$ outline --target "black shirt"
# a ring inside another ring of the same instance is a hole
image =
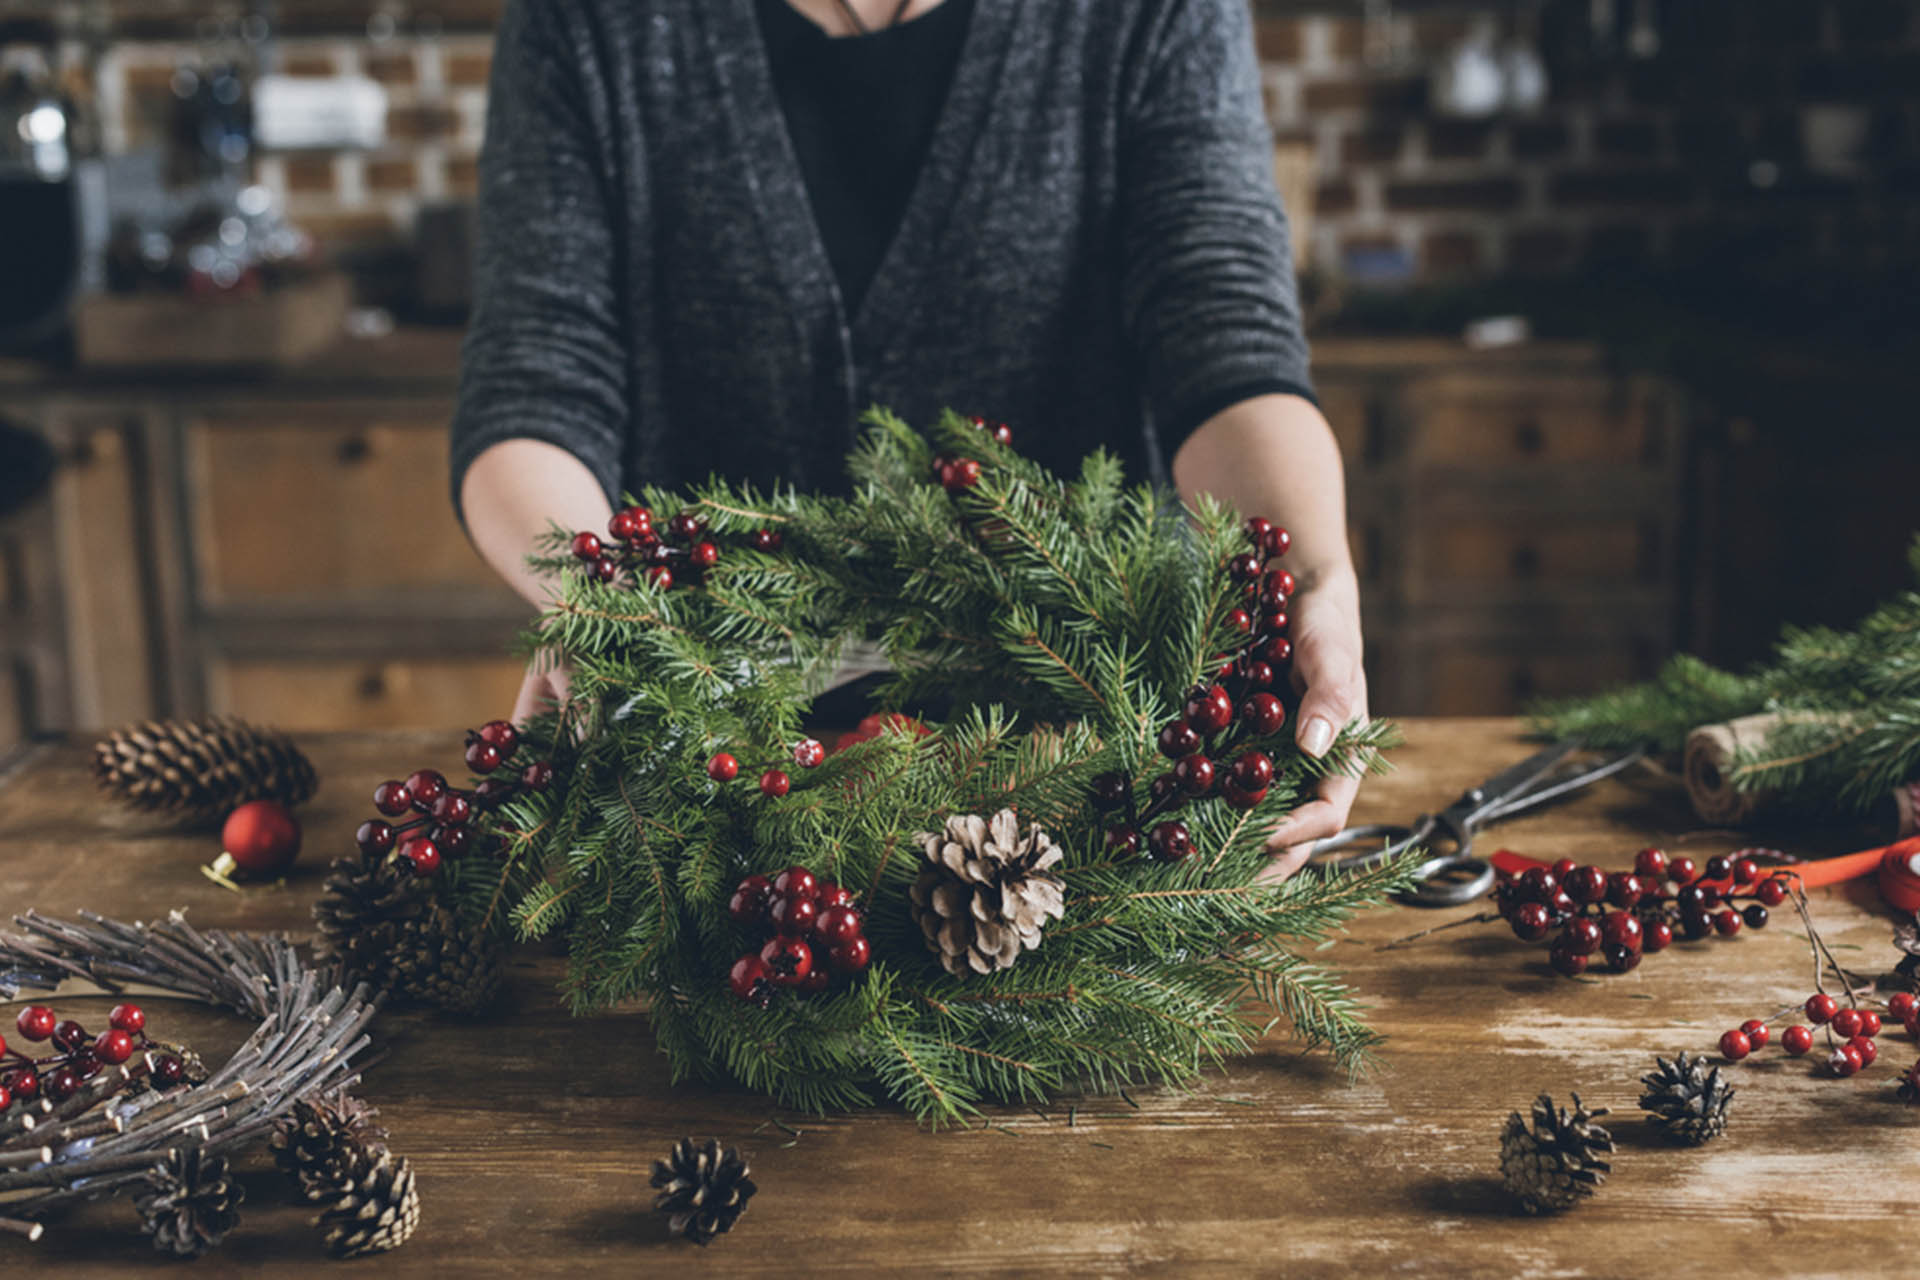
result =
[[[861,36],[832,37],[785,0],[756,0],[759,23],[780,105],[805,182],[812,211],[849,315],[857,310],[899,226],[948,94],[973,10],[974,0],[947,0],[919,18]]]

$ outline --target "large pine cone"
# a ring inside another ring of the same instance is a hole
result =
[[[415,925],[437,909],[431,886],[404,866],[376,855],[335,859],[313,911],[318,930],[316,957],[337,966],[349,983],[365,982],[377,990],[388,990],[396,984],[395,961],[403,939]]]
[[[92,771],[100,785],[136,809],[163,814],[197,825],[219,822],[238,805],[258,799],[273,799],[293,807],[314,793],[318,781],[311,763],[287,735],[227,717],[190,721],[150,721],[121,727],[95,745]]]
[[[987,974],[1013,966],[1021,951],[1039,947],[1045,924],[1064,915],[1063,884],[1051,870],[1065,855],[1042,828],[1031,823],[1023,837],[1014,810],[1002,809],[989,820],[972,814],[949,817],[942,832],[921,832],[914,837],[927,862],[910,892],[913,915],[928,943],[950,974]]]
[[[1610,1171],[1610,1163],[1599,1157],[1614,1150],[1609,1132],[1591,1121],[1608,1114],[1604,1108],[1589,1112],[1582,1105],[1577,1094],[1573,1095],[1574,1111],[1556,1110],[1550,1095],[1543,1094],[1533,1103],[1531,1129],[1518,1112],[1510,1114],[1502,1135],[1500,1162],[1504,1182],[1530,1214],[1568,1209],[1583,1196],[1591,1196]]]
[[[677,1143],[666,1159],[656,1161],[649,1183],[660,1190],[654,1201],[654,1209],[668,1213],[670,1230],[704,1246],[719,1234],[729,1232],[757,1190],[746,1161],[735,1148],[722,1149],[716,1138],[697,1145],[689,1136]]]
[[[277,1167],[296,1180],[305,1198],[316,1201],[338,1195],[375,1148],[383,1144],[388,1132],[374,1121],[377,1111],[343,1091],[301,1100],[275,1124],[269,1143]]]
[[[437,906],[401,931],[393,958],[393,990],[397,995],[450,1013],[477,1014],[485,1011],[500,993],[500,949],[479,933],[462,928],[453,912],[443,906]]]
[[[1724,1079],[1718,1065],[1709,1069],[1705,1055],[1691,1056],[1683,1051],[1673,1062],[1656,1057],[1656,1071],[1640,1078],[1647,1089],[1638,1102],[1641,1108],[1650,1113],[1652,1124],[1681,1142],[1697,1145],[1719,1135],[1726,1128],[1728,1104],[1736,1089]]]
[[[329,1253],[338,1258],[358,1257],[393,1250],[406,1242],[419,1224],[420,1206],[417,1188],[409,1162],[380,1146],[363,1156],[339,1186],[330,1206],[316,1218]]]
[[[156,1249],[182,1257],[197,1257],[216,1245],[237,1225],[244,1188],[231,1177],[227,1159],[207,1154],[197,1144],[174,1151],[169,1160],[150,1175],[149,1190],[136,1198],[135,1204]]]

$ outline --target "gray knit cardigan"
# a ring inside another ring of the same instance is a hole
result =
[[[476,455],[507,437],[550,440],[583,459],[610,494],[642,482],[681,485],[716,472],[744,482],[835,489],[860,410],[880,402],[921,423],[945,405],[1012,423],[1023,451],[1059,468],[1104,443],[1138,476],[1159,474],[1177,441],[1212,413],[1261,390],[1311,392],[1283,213],[1276,194],[1246,0],[977,0],[948,99],[897,234],[860,309],[847,315],[809,206],[749,0],[510,0],[497,41],[481,172],[475,299],[452,435],[453,492]]]

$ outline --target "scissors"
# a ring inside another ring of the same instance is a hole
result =
[[[1436,852],[1417,866],[1415,885],[1400,896],[1416,905],[1437,907],[1460,905],[1485,895],[1495,882],[1495,870],[1489,862],[1471,855],[1475,832],[1493,823],[1546,804],[1629,768],[1645,754],[1641,747],[1615,753],[1594,764],[1564,768],[1571,757],[1584,749],[1579,739],[1563,739],[1462,793],[1454,803],[1437,814],[1424,814],[1409,824],[1369,824],[1352,826],[1312,844],[1310,863],[1331,870],[1350,871],[1374,868],[1415,847],[1450,841],[1452,852]]]

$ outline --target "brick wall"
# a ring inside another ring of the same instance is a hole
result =
[[[1920,0],[1746,0],[1663,6],[1673,17],[1661,55],[1649,60],[1581,56],[1563,36],[1586,18],[1586,0],[1552,0],[1542,37],[1551,62],[1551,100],[1535,114],[1472,121],[1440,118],[1430,110],[1429,70],[1481,13],[1508,16],[1510,5],[1423,4],[1384,20],[1363,18],[1359,4],[1254,0],[1268,109],[1277,137],[1309,146],[1317,176],[1309,259],[1315,270],[1335,275],[1364,255],[1404,264],[1419,279],[1559,271],[1593,259],[1616,262],[1696,255],[1730,246],[1864,264],[1920,261]],[[502,0],[281,0],[276,47],[279,70],[297,74],[367,73],[390,91],[389,142],[376,153],[268,153],[258,162],[259,179],[285,195],[292,214],[338,249],[404,244],[419,202],[472,193],[482,126],[491,29]],[[99,94],[110,146],[137,145],[164,121],[172,65],[239,8],[209,0],[108,0],[119,36],[103,64]],[[1808,164],[1807,131],[1822,125],[1865,129],[1861,159],[1853,168],[1823,172]]]

